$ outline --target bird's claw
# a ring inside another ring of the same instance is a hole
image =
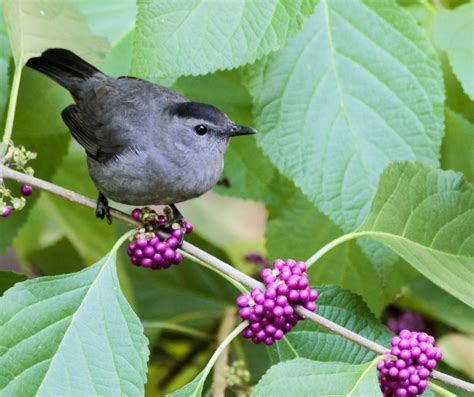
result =
[[[111,219],[110,209],[108,205],[108,201],[106,197],[101,193],[99,193],[99,196],[97,201],[96,212],[96,217],[102,219],[106,218],[108,224],[112,224],[112,217]]]

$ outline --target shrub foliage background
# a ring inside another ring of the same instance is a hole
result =
[[[416,309],[429,318],[445,350],[444,370],[468,380],[474,369],[462,353],[474,349],[473,331],[474,197],[474,156],[473,3],[461,1],[323,0],[271,0],[248,2],[243,0],[143,1],[120,0],[103,1],[4,2],[0,26],[0,125],[4,126],[14,70],[46,48],[60,45],[78,52],[113,76],[130,74],[175,88],[193,100],[215,104],[239,123],[256,126],[258,137],[233,141],[227,153],[224,174],[232,186],[214,188],[217,194],[260,203],[268,214],[264,236],[229,215],[227,206],[214,197],[200,198],[185,211],[197,228],[189,241],[250,274],[257,275],[260,268],[242,261],[243,252],[263,249],[268,258],[291,257],[304,260],[325,244],[347,233],[348,241],[332,250],[310,269],[311,283],[321,286],[318,313],[385,346],[391,335],[382,323],[384,309],[393,302],[400,308]],[[86,395],[163,395],[189,384],[175,395],[199,395],[210,386],[202,370],[216,348],[215,335],[226,309],[239,292],[219,276],[190,261],[167,271],[151,272],[129,266],[115,242],[126,229],[116,221],[112,227],[95,219],[91,211],[36,190],[24,210],[0,222],[0,254],[13,251],[21,273],[0,272],[0,294],[25,277],[63,275],[29,280],[10,289],[0,299],[0,395],[59,395],[71,390]],[[244,360],[251,371],[250,385],[256,384],[267,370],[253,395],[279,395],[274,380],[286,377],[295,396],[310,392],[312,385],[331,395],[380,393],[374,377],[374,354],[309,322],[303,322],[283,340],[271,348],[255,347],[237,337],[231,347],[231,361]],[[38,153],[34,175],[93,198],[97,193],[87,174],[83,152],[73,143],[59,113],[71,100],[65,90],[27,68],[22,73],[13,133],[14,142]],[[249,209],[243,201],[236,202],[242,214]],[[332,373],[342,382],[325,382]],[[312,376],[310,381],[298,381],[306,372]]]

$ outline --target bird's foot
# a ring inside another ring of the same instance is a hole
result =
[[[224,188],[229,188],[231,187],[231,183],[229,179],[227,177],[223,177],[215,184]]]
[[[101,193],[100,192],[97,200],[96,213],[96,217],[102,219],[106,218],[108,224],[112,224],[112,217],[111,219],[110,209],[108,205],[108,201],[106,197]]]
[[[181,232],[175,232],[172,234],[179,236],[178,240],[180,248],[184,240],[185,234],[190,232],[189,230],[190,224],[186,222],[182,214],[174,204],[170,204],[169,207],[165,207],[164,211],[166,216],[167,222],[163,224],[163,228],[173,231],[174,230],[178,230]],[[178,228],[175,228],[175,225],[178,225]]]

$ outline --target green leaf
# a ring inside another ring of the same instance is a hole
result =
[[[143,78],[156,81],[165,78],[174,78],[184,75],[206,74],[221,69],[234,68],[253,61],[282,46],[290,34],[299,28],[304,17],[310,15],[316,2],[315,0],[270,0],[263,2],[247,2],[243,0],[224,2],[210,0],[176,1],[154,1],[138,2],[138,10],[132,71]]]
[[[0,271],[0,296],[7,290],[13,286],[14,284],[19,282],[24,281],[28,278],[25,274],[15,273],[17,272]]]
[[[474,100],[474,48],[473,44],[474,30],[474,3],[471,2],[458,7],[454,10],[443,10],[434,17],[432,28],[433,40],[436,46],[446,52],[454,72],[461,83],[465,92]]]
[[[302,358],[320,361],[337,361],[355,364],[364,363],[374,359],[376,354],[356,344],[321,327],[310,321],[300,321],[297,326],[280,341],[268,349],[272,362],[284,361],[295,358]],[[316,313],[356,333],[385,346],[389,346],[392,334],[376,319],[359,296],[335,286],[322,286],[317,287],[319,294]]]
[[[268,193],[268,182],[275,172],[275,168],[269,160],[257,146],[254,137],[244,137],[232,139],[225,155],[225,166],[221,177],[229,180],[230,186],[216,186],[214,190],[218,193],[227,196],[237,197],[259,201],[266,201]],[[210,75],[193,77],[181,77],[174,86],[176,90],[194,101],[212,104],[225,112],[231,119],[239,124],[251,126],[254,124],[252,116],[252,99],[243,85],[240,70],[214,73]]]
[[[251,397],[265,397],[269,396],[276,397],[302,397],[306,396],[331,397],[382,396],[378,383],[375,365],[377,360],[365,364],[357,365],[335,362],[321,362],[300,358],[280,363],[271,367],[258,383]]]
[[[442,167],[445,169],[451,169],[457,171],[463,172],[467,181],[474,184],[474,124],[470,122],[461,115],[454,112],[446,108],[446,134],[444,138],[442,149]]]
[[[425,278],[420,276],[419,278],[411,282],[405,287],[403,296],[397,304],[408,310],[415,310],[425,315],[435,319],[452,327],[468,334],[474,335],[474,316],[473,309],[452,296]]]
[[[388,164],[405,159],[418,160],[437,166],[443,128],[443,85],[439,62],[433,49],[414,20],[390,0],[347,1],[343,0],[321,0],[313,15],[283,49],[270,56],[248,71],[249,88],[254,100],[258,143],[280,171],[292,180],[314,204],[346,232],[354,230],[367,215],[381,172]]]
[[[49,48],[66,48],[90,60],[100,60],[108,49],[108,40],[92,35],[79,9],[71,1],[59,1],[55,0],[50,2],[34,1],[21,2],[17,1],[3,1],[3,9],[13,54],[17,67],[22,67],[30,58],[41,55],[43,51]]]
[[[352,237],[369,236],[383,243],[399,254],[417,270],[437,285],[470,306],[473,306],[472,283],[474,273],[474,188],[463,180],[462,175],[447,171],[435,170],[423,165],[410,163],[393,164],[384,171],[368,217]]]
[[[317,210],[307,198],[284,177],[273,179],[269,185],[271,200],[267,206],[268,218],[265,238],[268,258],[292,258],[304,260],[312,255],[316,249],[327,244],[341,235],[343,231],[326,216]],[[358,294],[362,297],[372,311],[379,317],[388,303],[392,301],[404,284],[418,274],[410,266],[400,259],[394,263],[382,264],[372,264],[355,241],[350,241],[332,250],[320,259],[315,266],[310,267],[309,272],[311,282],[315,284],[334,284]]]
[[[18,284],[4,294],[0,301],[0,339],[2,343],[0,350],[0,395],[94,395],[113,396],[125,394],[130,395],[143,395],[143,385],[146,379],[147,343],[141,323],[122,295],[116,274],[115,251],[113,251],[96,264],[80,272],[67,275],[38,278]]]

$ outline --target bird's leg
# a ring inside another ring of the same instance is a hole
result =
[[[100,191],[99,194],[97,201],[96,212],[96,217],[102,219],[106,218],[109,225],[113,222],[112,221],[109,207],[108,205],[108,201],[104,194],[103,195]]]
[[[179,241],[179,246],[181,246],[184,240],[184,237],[186,233],[186,228],[183,216],[174,204],[169,204],[169,209],[165,208],[165,214],[167,210],[168,212],[167,216],[168,220],[165,224],[161,225],[164,229],[172,230],[173,224],[177,223],[179,226],[181,231]],[[171,210],[171,214],[169,214],[170,208]]]

